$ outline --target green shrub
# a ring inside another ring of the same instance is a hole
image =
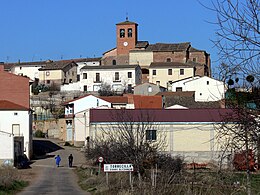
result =
[[[34,134],[35,137],[39,138],[43,138],[44,137],[44,133],[42,131],[38,130],[36,130]]]

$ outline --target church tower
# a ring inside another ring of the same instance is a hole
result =
[[[128,21],[128,17],[127,16],[126,21],[116,24],[117,43],[117,55],[127,55],[129,54],[129,50],[134,49],[137,42],[137,28],[138,24],[130,21]]]

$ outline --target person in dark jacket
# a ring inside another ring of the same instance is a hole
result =
[[[71,153],[68,158],[69,163],[69,167],[72,167],[73,159],[73,157]]]
[[[55,158],[56,164],[58,168],[61,160],[61,159],[59,155],[58,154]]]

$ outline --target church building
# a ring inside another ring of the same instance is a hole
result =
[[[176,43],[159,43],[151,44],[147,41],[138,41],[138,24],[130,21],[126,17],[126,21],[116,24],[116,47],[110,50],[105,52],[101,60],[101,65],[140,65],[142,69],[142,81],[145,82],[149,81],[154,83],[157,82],[150,79],[149,76],[149,72],[155,72],[157,68],[163,67],[167,67],[167,72],[184,72],[179,69],[183,69],[185,71],[186,68],[193,69],[193,73],[187,75],[187,77],[194,76],[211,76],[211,69],[210,54],[204,50],[200,50],[192,47],[190,42]],[[169,82],[177,79],[176,74],[174,79],[170,79]],[[153,68],[150,67],[153,62]],[[174,71],[178,69],[179,71]]]

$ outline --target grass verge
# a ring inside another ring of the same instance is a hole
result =
[[[14,194],[19,191],[20,191],[25,187],[29,185],[29,182],[27,181],[23,181],[20,177],[18,170],[12,167],[1,167],[0,170],[0,195]]]

